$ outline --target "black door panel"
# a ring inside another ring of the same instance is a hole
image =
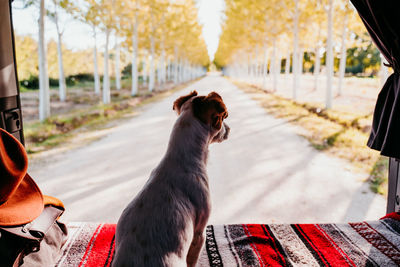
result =
[[[0,1],[0,127],[8,131],[9,132],[23,143],[23,136],[22,123],[20,99],[15,57],[14,40],[11,13],[11,1]]]

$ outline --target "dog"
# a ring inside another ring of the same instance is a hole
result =
[[[173,128],[166,153],[157,167],[152,171],[149,179],[141,191],[124,210],[117,224],[115,240],[115,256],[112,263],[112,267],[133,266],[148,266],[152,267],[163,266],[177,267],[182,266],[195,266],[205,239],[205,230],[211,210],[211,203],[206,168],[209,144],[226,140],[231,128],[223,121],[229,116],[226,107],[220,95],[215,92],[211,92],[206,96],[198,96],[198,92],[194,91],[189,94],[178,98],[173,105],[173,109],[179,114]]]

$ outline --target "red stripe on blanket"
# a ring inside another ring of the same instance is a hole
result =
[[[110,266],[112,257],[114,252],[114,238],[115,234],[116,226],[115,224],[105,224],[101,229],[97,236],[91,249],[87,256],[86,264],[83,265],[86,267],[93,267],[106,266]]]
[[[316,226],[321,233],[329,240],[331,245],[345,258],[346,258],[350,265],[354,266],[355,267],[357,266],[354,262],[339,246],[326,231],[321,228],[321,225],[316,225]]]
[[[342,251],[338,251],[336,248],[338,245],[332,246],[331,240],[327,239],[325,232],[321,232],[315,225],[311,224],[304,224],[298,225],[302,230],[302,231],[307,237],[311,244],[318,253],[318,254],[322,254],[323,258],[327,260],[327,264],[331,266],[355,266],[353,262],[349,260],[348,256]]]
[[[283,255],[280,253],[275,242],[277,241],[271,237],[268,233],[264,231],[262,225],[254,224],[248,224],[243,226],[248,237],[253,241],[252,247],[255,252],[259,257],[260,263],[263,267],[264,265],[271,266],[288,266]]]
[[[96,238],[99,231],[100,231],[102,227],[101,223],[96,229],[93,234],[86,248],[86,250],[83,256],[79,265],[79,267],[80,267],[84,266],[86,257],[87,257],[90,252],[92,248],[92,244]]]
[[[400,212],[394,212],[390,213],[381,218],[380,219],[380,220],[390,218],[390,219],[394,219],[400,221]]]

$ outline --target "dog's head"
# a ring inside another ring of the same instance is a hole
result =
[[[173,109],[180,115],[183,111],[188,110],[192,110],[194,116],[209,127],[211,136],[211,142],[221,142],[227,139],[229,134],[230,128],[224,121],[228,116],[228,113],[225,105],[220,95],[215,92],[211,92],[206,96],[198,96],[197,91],[194,91],[189,94],[181,97],[176,100],[173,105]]]

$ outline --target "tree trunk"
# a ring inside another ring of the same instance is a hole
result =
[[[282,54],[281,54],[279,49],[278,48],[277,55],[277,62],[278,66],[277,64],[278,76],[278,83],[279,85],[280,76],[281,78],[282,68],[282,62],[283,58]]]
[[[167,75],[166,71],[165,60],[166,62],[165,57],[166,59],[165,53],[165,49],[162,49],[161,56],[161,82],[163,85],[166,81],[167,80],[166,75]]]
[[[63,61],[62,54],[62,33],[58,32],[57,35],[58,35],[57,52],[58,56],[59,76],[59,97],[61,102],[64,102],[66,99],[66,92],[67,88],[66,87],[66,83],[64,73]]]
[[[179,75],[180,73],[179,78],[180,76],[179,81],[181,83],[185,81],[184,78],[185,71],[184,66],[184,59],[181,59],[179,65]]]
[[[278,73],[277,58],[277,54],[276,39],[274,39],[273,42],[273,50],[271,60],[271,64],[273,72],[273,91],[275,92],[277,91]]]
[[[339,70],[339,78],[337,92],[338,97],[342,94],[342,90],[343,82],[345,74],[347,50],[346,48],[347,32],[347,28],[348,14],[346,11],[343,23],[342,35],[341,46],[341,52]]]
[[[256,46],[255,53],[253,59],[252,69],[253,77],[253,81],[252,81],[253,83],[256,82],[257,77],[258,79],[257,75],[258,59],[257,60],[258,50],[258,46]]]
[[[148,78],[147,72],[148,64],[147,59],[148,61],[148,57],[144,56],[143,59],[142,77],[144,87],[145,86],[147,86]]]
[[[318,82],[320,71],[320,64],[321,58],[320,51],[320,47],[317,45],[315,48],[315,56],[314,73],[314,90],[315,92],[318,88]]]
[[[120,67],[120,47],[119,43],[118,38],[119,37],[115,36],[115,72],[116,85],[116,89],[119,90],[121,89],[121,84]]]
[[[295,1],[294,20],[294,26],[293,31],[294,35],[294,39],[293,60],[292,66],[293,80],[293,99],[296,100],[297,98],[297,90],[299,82],[298,63],[298,56],[299,36],[298,38],[299,31],[298,27],[299,19],[299,10],[298,3],[299,5],[299,0],[293,0]]]
[[[109,67],[109,51],[108,49],[109,43],[110,29],[106,29],[106,39],[104,57],[104,65],[103,84],[103,103],[106,104],[110,103],[110,97],[111,99],[110,92],[110,86]]]
[[[285,65],[285,75],[286,85],[290,84],[289,83],[290,68],[290,64],[291,56],[290,49],[288,49],[287,52],[286,60]]]
[[[58,59],[59,77],[59,98],[62,103],[66,100],[66,83],[65,79],[63,63],[62,50],[62,33],[59,26],[58,15],[57,7],[57,3],[58,2],[54,1],[55,8],[54,13],[54,22],[56,27],[57,35],[57,55]]]
[[[100,94],[100,80],[98,68],[97,55],[97,46],[96,31],[95,26],[93,26],[94,42],[93,57],[94,55],[94,86],[95,94],[98,95]]]
[[[258,61],[259,48],[257,44],[256,48],[255,59],[255,76],[256,82],[258,82],[258,78],[261,76],[260,73],[261,75],[259,60]]]
[[[187,76],[186,78],[187,73],[186,64],[186,59],[184,59],[184,61],[183,59],[181,63],[182,65],[182,81],[185,82],[187,81]]]
[[[300,77],[301,77],[302,74],[303,76],[303,72],[304,68],[303,70],[304,53],[305,53],[304,49],[300,47],[299,49],[299,53],[298,55],[299,59],[298,60],[298,65],[299,63],[298,69]]]
[[[315,48],[315,54],[314,73],[314,86],[313,90],[316,91],[317,91],[319,83],[319,76],[321,67],[321,58],[319,42],[321,37],[321,33],[322,23],[319,23],[318,25],[318,29],[317,40]]]
[[[151,92],[154,90],[155,86],[155,61],[154,63],[155,55],[155,37],[152,35],[150,39],[150,60],[149,65],[150,63],[149,74],[149,91]]]
[[[267,82],[268,66],[268,54],[267,45],[265,45],[264,51],[264,55],[263,72],[263,83],[262,87],[265,91],[267,88]]]
[[[131,94],[132,96],[136,96],[138,92],[138,68],[137,64],[138,50],[138,27],[137,10],[135,13],[135,21],[133,26],[132,43],[132,58],[131,63],[132,67],[131,71],[132,81],[131,90]]]
[[[161,61],[160,57],[159,57],[156,64],[155,63],[156,67],[156,76],[157,82],[160,86],[161,82]]]
[[[327,40],[326,71],[327,79],[326,104],[326,108],[328,109],[332,107],[332,94],[333,72],[333,20],[333,0],[329,0],[328,11],[328,33]]]
[[[190,65],[188,60],[185,61],[186,71],[186,82],[190,80]]]
[[[275,91],[277,91],[279,87],[281,75],[281,67],[282,57],[279,52],[279,50],[278,49],[277,54],[276,59],[277,57],[276,64],[276,72],[277,72],[276,74],[275,89],[276,87]]]
[[[171,61],[170,57],[168,57],[167,62],[167,74],[166,81],[170,81],[171,79]]]
[[[178,50],[177,46],[175,46],[174,51],[174,73],[173,77],[174,77],[173,81],[176,86],[178,83]]]
[[[304,53],[304,49],[301,47],[299,47],[298,59],[297,63],[298,65],[297,69],[298,73],[298,81],[297,88],[298,90],[301,88],[301,84],[302,78],[301,80],[303,73],[303,67]]]
[[[44,0],[41,0],[40,3],[39,29],[39,48],[38,46],[39,54],[39,118],[42,122],[50,116],[50,102],[49,85],[49,81],[47,71],[47,63],[45,42],[44,31],[45,29],[44,18],[46,11],[45,12]]]
[[[157,81],[161,91],[163,88],[162,74],[163,70],[162,71],[163,65],[163,61],[162,63],[161,55],[158,59],[157,76]]]

